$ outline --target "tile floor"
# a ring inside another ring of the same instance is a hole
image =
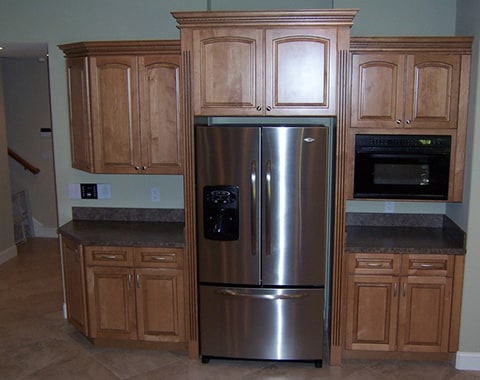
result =
[[[94,347],[63,319],[62,306],[63,301],[58,243],[57,239],[33,238],[19,248],[19,256],[0,266],[0,380],[27,379],[99,379],[103,380],[118,379],[140,380],[157,379],[207,380],[222,379],[338,379],[355,380],[406,379],[410,380],[423,379],[431,380],[450,379],[480,379],[480,372],[457,371],[448,363],[406,361],[348,361],[340,368],[324,364],[324,368],[316,369],[309,363],[264,362],[260,361],[212,360],[208,364],[203,364],[199,361],[188,359],[185,354],[144,350],[132,350],[101,348]]]

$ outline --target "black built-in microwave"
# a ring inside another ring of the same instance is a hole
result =
[[[354,187],[353,192],[354,198],[446,200],[448,196],[451,142],[451,136],[441,135],[388,135],[356,134],[355,140]]]

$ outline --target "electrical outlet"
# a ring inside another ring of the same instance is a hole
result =
[[[154,202],[160,202],[160,188],[158,187],[152,187],[151,190],[151,201]]]
[[[394,213],[395,211],[395,202],[385,202],[385,209],[384,207],[385,213]]]

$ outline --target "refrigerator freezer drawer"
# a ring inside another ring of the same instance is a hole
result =
[[[261,289],[209,286],[200,286],[200,344],[201,354],[205,356],[250,359],[279,360],[308,360],[317,361],[323,358],[323,330],[324,288],[312,289]]]

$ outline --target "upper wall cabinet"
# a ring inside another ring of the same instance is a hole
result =
[[[252,12],[173,12],[181,28],[182,50],[189,56],[194,115],[203,116],[295,116],[337,115],[337,57],[339,49],[348,49],[349,32],[356,10],[331,10],[326,11]]]
[[[114,42],[86,42],[69,44],[60,46],[67,58],[67,64],[72,156],[72,167],[93,173],[116,174],[180,174],[183,170],[183,136],[180,120],[180,87],[179,83],[180,69],[180,41],[118,41]]]
[[[470,60],[471,39],[462,37],[446,38],[427,37],[393,38],[351,38],[351,127],[383,128],[438,129],[456,129],[459,122],[459,112],[463,112],[467,100],[461,96],[468,93],[468,83]]]

